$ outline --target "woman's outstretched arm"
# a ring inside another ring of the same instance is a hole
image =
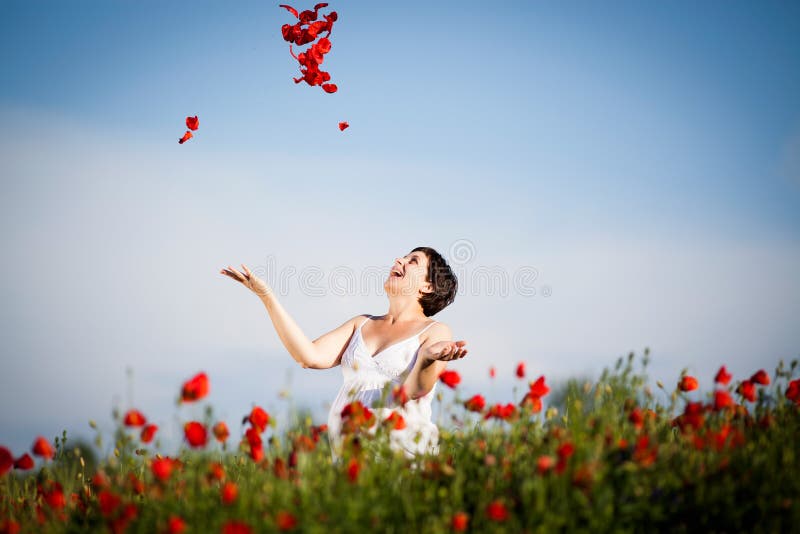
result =
[[[281,341],[294,360],[304,368],[325,369],[339,365],[341,357],[351,336],[354,331],[356,322],[361,316],[353,317],[335,329],[311,341],[277,299],[271,287],[262,280],[250,272],[251,271],[242,263],[243,272],[238,271],[229,265],[227,269],[222,269],[220,273],[240,282],[257,295],[264,305],[276,331]]]
[[[443,323],[439,323],[430,328],[427,340],[421,345],[417,355],[417,360],[413,368],[404,381],[404,385],[408,397],[414,399],[424,396],[432,390],[441,373],[445,370],[447,361],[459,359],[467,355],[466,342],[462,340],[452,342],[452,333],[449,327]]]

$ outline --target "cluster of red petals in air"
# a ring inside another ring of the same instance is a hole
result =
[[[196,131],[199,126],[199,120],[197,116],[191,117],[191,116],[186,118],[186,125],[188,129],[182,137],[178,141],[180,145],[184,143],[193,137],[192,131]]]
[[[324,56],[331,50],[331,43],[329,39],[334,22],[339,18],[335,11],[321,17],[325,20],[317,20],[321,8],[327,7],[328,3],[320,3],[315,5],[313,10],[305,10],[299,13],[296,9],[288,5],[279,5],[297,18],[298,22],[293,25],[284,24],[281,29],[283,39],[290,43],[290,54],[298,61],[302,75],[300,78],[294,78],[295,83],[305,82],[311,86],[319,86],[328,93],[334,93],[339,88],[334,84],[330,83],[330,73],[319,69],[324,60]],[[305,51],[296,55],[292,49],[292,44],[302,46],[310,43],[314,43]],[[320,37],[321,33],[325,33],[325,37]]]

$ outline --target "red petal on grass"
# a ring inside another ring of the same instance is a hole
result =
[[[186,123],[188,129],[193,130],[193,131],[198,129],[199,125],[199,120],[197,116],[193,116],[195,117],[187,117],[186,119]]]
[[[195,401],[203,398],[209,393],[209,381],[207,376],[204,372],[200,372],[182,386],[182,402],[188,402]],[[186,133],[191,137],[190,131]]]
[[[190,131],[186,131],[182,138],[179,139],[179,144],[183,144],[184,143],[193,137],[193,135]]]
[[[338,89],[337,85],[335,84],[322,84],[322,89],[328,93],[335,93]]]
[[[345,129],[349,127],[349,123],[347,122],[339,122],[338,126],[340,130],[340,131],[344,131]]]
[[[299,16],[298,11],[294,8],[288,5],[279,5],[279,7],[283,8],[290,12],[292,14],[297,18],[299,18]]]

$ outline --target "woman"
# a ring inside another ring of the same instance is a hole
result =
[[[397,258],[383,285],[390,303],[387,313],[381,316],[359,315],[348,320],[337,328],[311,341],[279,303],[270,287],[242,264],[243,273],[230,266],[220,272],[244,285],[259,296],[266,308],[280,339],[290,354],[303,368],[327,369],[341,364],[345,381],[331,407],[328,418],[328,429],[334,461],[341,453],[341,410],[355,399],[376,410],[375,415],[381,422],[394,410],[404,417],[405,428],[390,431],[390,443],[395,450],[402,450],[409,459],[421,452],[438,452],[438,429],[431,419],[431,401],[438,378],[448,361],[463,358],[467,353],[465,340],[453,341],[450,328],[446,324],[428,319],[453,302],[457,289],[457,279],[443,257],[434,248],[418,247],[402,258]],[[393,406],[377,407],[387,384],[397,393],[392,396]]]

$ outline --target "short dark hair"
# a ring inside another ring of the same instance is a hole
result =
[[[425,294],[418,299],[423,309],[423,313],[427,316],[431,316],[436,314],[454,301],[458,285],[457,279],[447,262],[435,249],[428,247],[417,247],[410,252],[420,251],[426,254],[428,258],[428,270],[426,282],[430,282],[433,287],[433,291]]]

